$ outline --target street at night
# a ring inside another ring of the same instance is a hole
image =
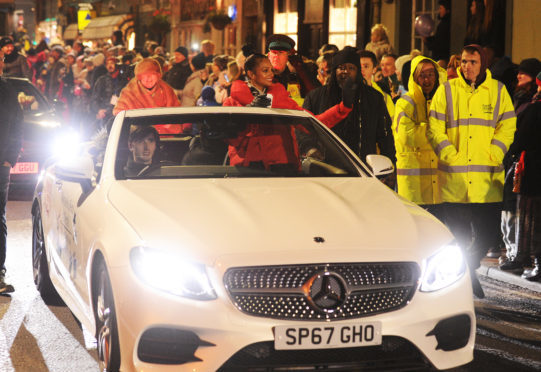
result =
[[[8,205],[8,275],[17,290],[11,295],[0,296],[1,331],[0,336],[0,371],[52,371],[97,371],[98,367],[95,340],[83,331],[67,307],[61,303],[46,306],[41,299],[32,282],[31,255],[31,234],[30,201],[10,201]],[[477,330],[474,362],[454,370],[459,371],[537,371],[541,369],[541,293],[512,285],[481,276],[481,280],[486,296],[483,300],[475,300],[477,319]]]

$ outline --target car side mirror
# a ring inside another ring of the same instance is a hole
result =
[[[376,177],[388,175],[394,173],[394,167],[391,160],[387,157],[382,155],[371,154],[366,156],[366,161],[367,163]]]
[[[60,160],[55,166],[55,174],[59,179],[70,182],[79,182],[84,188],[87,186],[92,186],[94,175],[94,164],[93,159],[89,156],[78,156],[73,158]]]

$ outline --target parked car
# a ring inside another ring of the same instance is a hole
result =
[[[101,371],[233,371],[307,368],[337,370],[397,370],[448,369],[472,361],[476,326],[471,283],[465,260],[448,229],[429,213],[400,197],[375,177],[393,172],[391,160],[380,155],[369,155],[366,166],[327,128],[307,112],[239,107],[135,109],[117,115],[104,147],[97,142],[84,145],[82,152],[52,164],[38,183],[32,206],[33,235],[32,248],[34,282],[46,302],[57,292],[85,328],[96,334]]]
[[[45,97],[29,80],[24,78],[6,77],[16,92],[24,114],[23,135],[22,149],[18,161],[11,171],[10,180],[11,187],[22,187],[27,186],[33,189],[36,183],[38,176],[46,161],[53,154],[53,141],[62,129],[61,119],[57,113],[55,107]]]

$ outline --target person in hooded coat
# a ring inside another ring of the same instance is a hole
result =
[[[135,79],[131,79],[121,92],[117,102],[113,110],[113,114],[115,115],[124,110],[140,108],[169,107],[180,106],[180,103],[172,87],[161,79],[162,74],[160,65],[155,59],[147,58],[139,62],[135,68]]]
[[[162,71],[159,62],[152,58],[146,58],[137,63],[134,70],[135,76],[122,90],[113,110],[113,116],[124,110],[143,108],[170,107],[180,106],[180,102],[172,87],[162,80]],[[191,125],[163,124],[155,127],[160,134],[171,133],[180,133],[183,129],[187,129]]]
[[[501,242],[500,225],[503,195],[504,175],[503,159],[513,140],[516,127],[516,117],[511,99],[503,83],[493,79],[487,67],[487,59],[482,48],[475,44],[464,47],[461,57],[461,66],[458,70],[459,77],[441,85],[435,93],[430,109],[430,115],[427,136],[438,158],[438,175],[445,216],[445,222],[454,235],[468,260],[474,293],[479,298],[485,297],[475,272],[489,248],[498,247]]]
[[[397,178],[398,194],[418,204],[440,219],[443,217],[441,210],[441,199],[437,174],[438,159],[426,136],[431,101],[439,85],[447,82],[447,72],[432,59],[422,56],[417,56],[412,61],[412,72],[408,81],[409,91],[397,101],[395,118],[393,124],[393,130],[397,155]]]

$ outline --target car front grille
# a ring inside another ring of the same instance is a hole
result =
[[[242,267],[229,269],[224,276],[224,284],[235,306],[243,312],[255,316],[279,319],[314,320],[339,320],[356,318],[396,310],[406,305],[415,292],[420,271],[418,265],[413,262],[395,262],[391,263],[348,263],[278,266]]]

